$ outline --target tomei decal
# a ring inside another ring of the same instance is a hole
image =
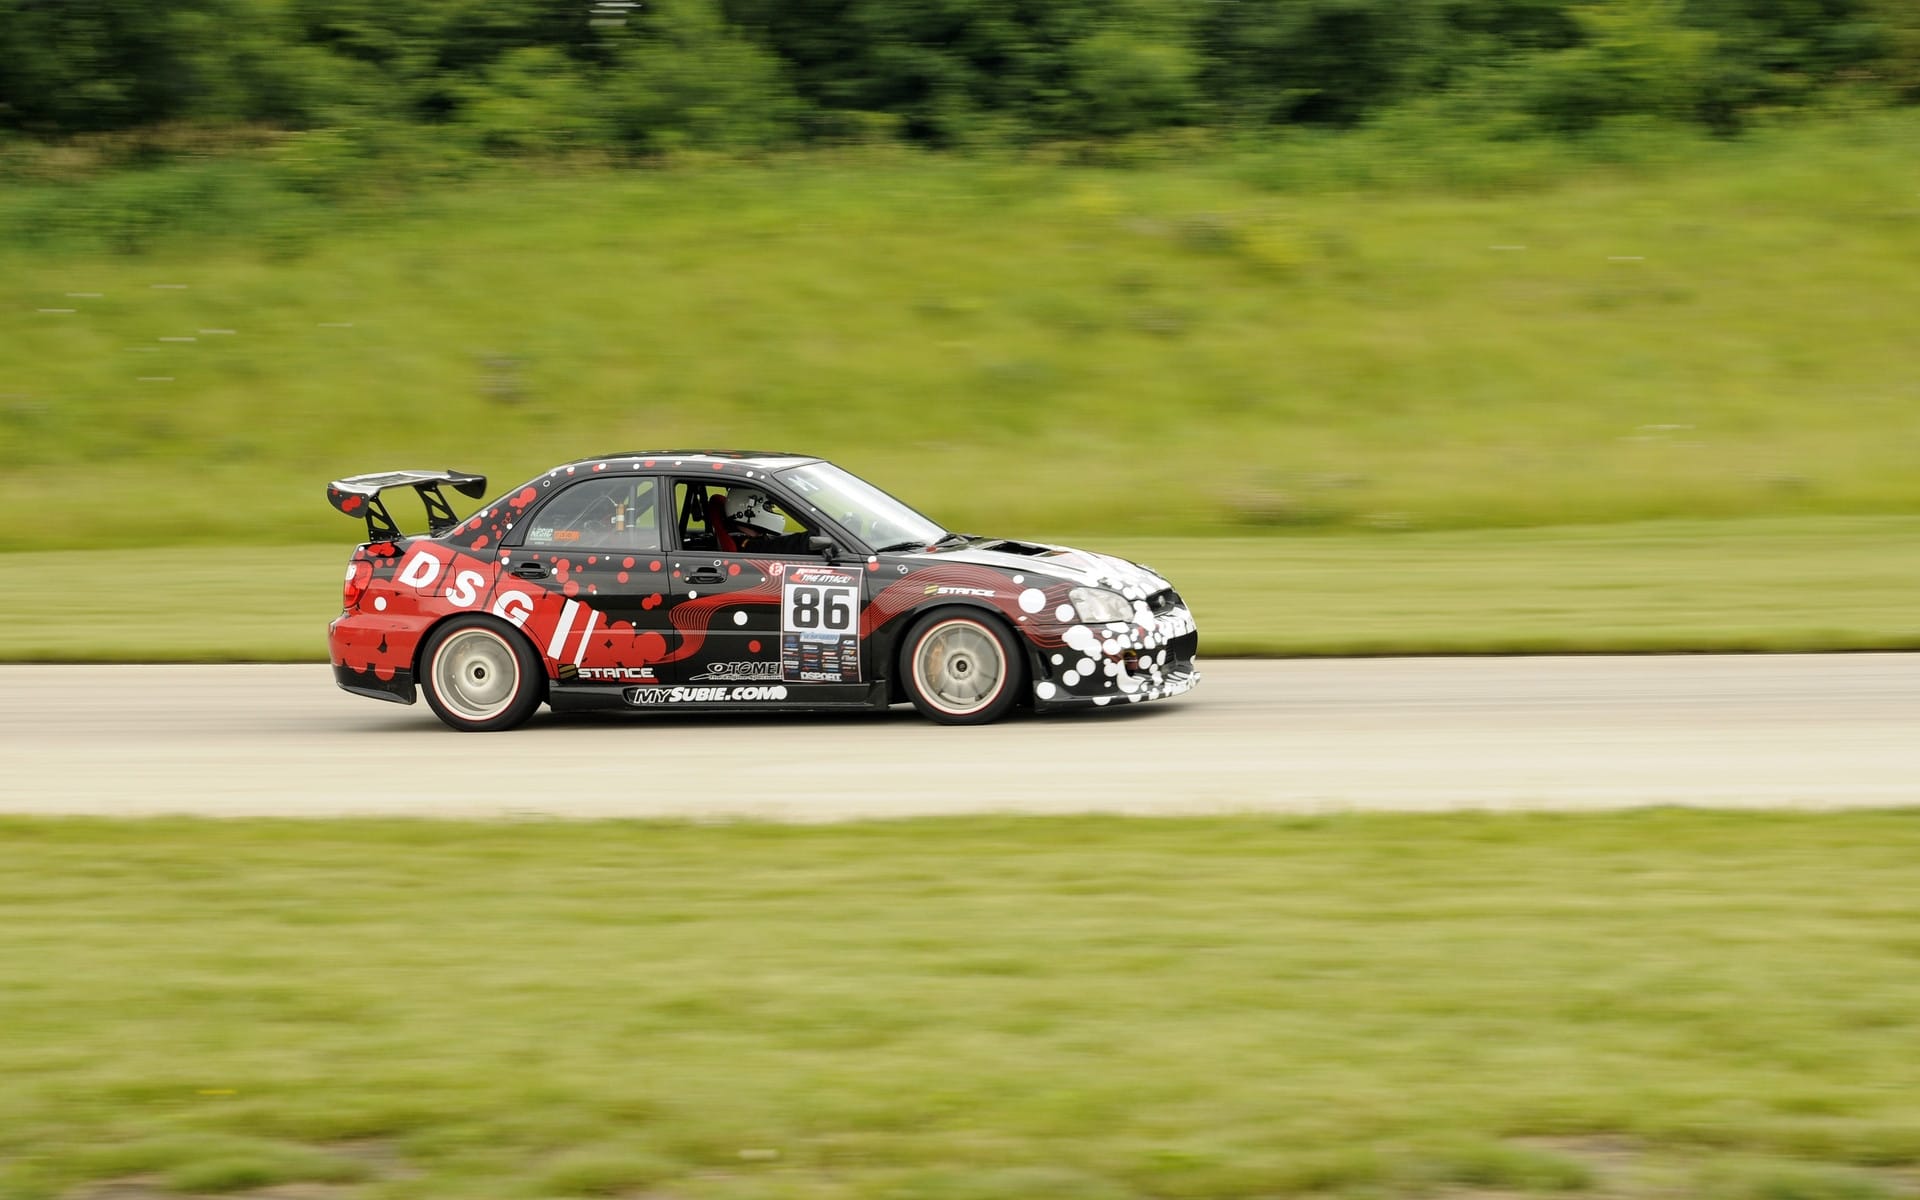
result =
[[[773,661],[744,661],[740,662],[714,662],[706,664],[704,672],[690,677],[697,681],[776,680],[781,679],[781,664]]]
[[[853,683],[861,680],[858,623],[862,578],[861,573],[829,567],[795,566],[786,572],[783,585],[780,677],[788,682],[819,683]]]
[[[788,699],[788,688],[780,685],[765,686],[706,687],[628,688],[625,693],[626,703],[637,706],[694,703],[777,701]]]

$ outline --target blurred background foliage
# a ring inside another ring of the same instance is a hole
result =
[[[311,489],[329,477],[397,465],[458,465],[509,481],[585,453],[668,444],[767,444],[830,454],[958,527],[1046,535],[1419,530],[1920,511],[1920,389],[1908,316],[1920,299],[1920,4],[1893,0],[449,0],[0,0],[0,502],[28,504],[37,519],[0,531],[0,550],[340,537],[342,526]],[[244,503],[219,506],[174,485],[184,462]],[[92,468],[85,491],[44,499],[77,465]]]
[[[1911,102],[1920,92],[1920,9],[1908,0],[949,0],[490,0],[410,5],[363,0],[0,0],[0,128],[43,139],[176,128],[344,129],[372,139],[397,122],[481,153],[593,149],[630,157],[689,147],[732,149],[889,137],[939,147],[1104,137],[1186,126],[1357,125],[1396,105],[1444,100],[1454,117],[1504,135],[1586,129],[1608,118],[1637,114],[1733,132],[1757,114],[1804,105],[1838,87]],[[165,143],[134,138],[118,143],[135,154]]]

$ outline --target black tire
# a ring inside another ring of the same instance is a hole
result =
[[[419,681],[430,708],[450,728],[464,732],[507,731],[528,721],[545,697],[545,675],[536,651],[519,632],[503,622],[479,615],[464,615],[441,624],[429,636],[420,657]]]
[[[972,725],[989,723],[1003,717],[1017,702],[1025,676],[1025,660],[1013,636],[999,620],[987,614],[949,608],[928,614],[914,625],[901,645],[899,671],[907,695],[921,715],[939,724]]]

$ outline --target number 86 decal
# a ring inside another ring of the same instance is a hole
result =
[[[837,634],[851,632],[854,626],[859,590],[857,586],[825,586],[788,584],[785,589],[785,629],[789,631]]]

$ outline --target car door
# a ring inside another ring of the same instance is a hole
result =
[[[739,684],[779,690],[786,701],[827,705],[866,702],[871,687],[862,660],[858,626],[865,572],[857,566],[830,566],[817,552],[787,549],[722,548],[714,525],[714,506],[726,490],[706,479],[684,478],[675,481],[673,511],[679,515],[670,537],[677,549],[669,557],[672,621],[683,637],[680,682],[712,688],[713,699],[753,699]],[[804,544],[810,528],[785,510],[788,544]]]
[[[655,475],[595,474],[559,490],[523,521],[520,544],[511,550],[503,583],[516,579],[536,584],[561,602],[551,619],[526,626],[547,659],[552,677],[563,684],[622,686],[662,683],[679,639],[668,618],[669,573],[664,546],[664,481]]]

